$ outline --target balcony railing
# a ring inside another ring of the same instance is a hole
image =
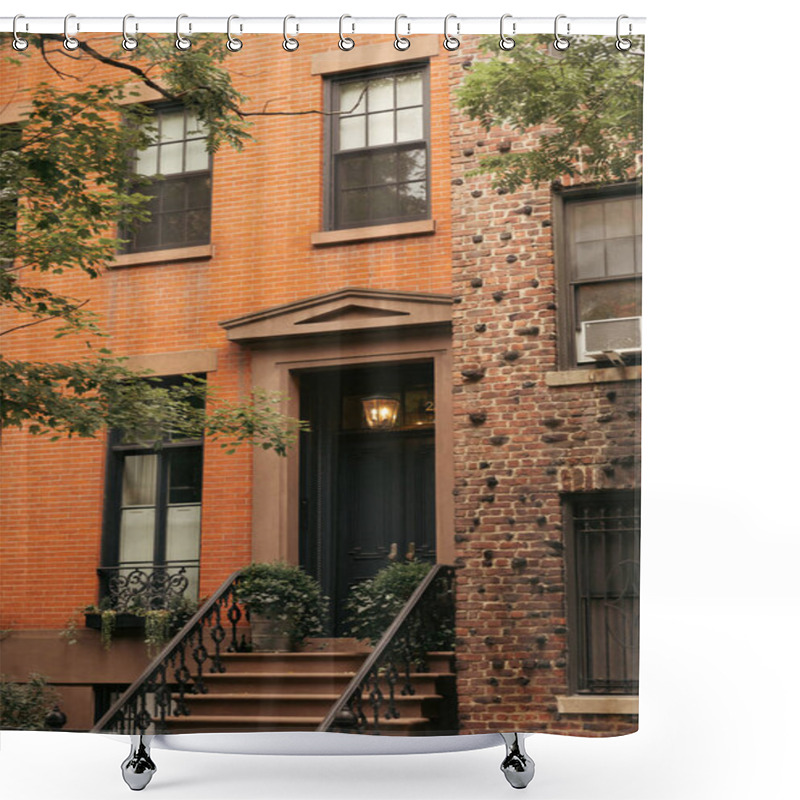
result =
[[[115,567],[102,567],[97,570],[100,581],[100,594],[101,604],[120,612],[141,612],[171,608],[178,599],[196,600],[199,565],[197,561],[174,561],[163,564],[152,564],[152,562],[131,562]]]

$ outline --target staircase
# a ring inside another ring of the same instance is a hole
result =
[[[224,672],[203,675],[207,693],[186,696],[189,716],[168,716],[165,721],[167,733],[315,731],[372,650],[354,639],[310,639],[302,652],[279,653],[265,652],[221,654]],[[379,729],[381,734],[400,735],[439,734],[453,732],[445,698],[453,697],[454,677],[451,652],[429,653],[428,672],[411,674],[414,694],[402,695],[400,681],[395,688],[395,705],[399,717],[386,719],[385,704],[381,707]],[[363,696],[363,711],[372,725],[374,713],[368,697]],[[384,678],[379,687],[386,698],[389,694],[389,687]]]

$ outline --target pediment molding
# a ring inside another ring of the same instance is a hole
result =
[[[417,326],[445,325],[451,322],[452,298],[448,295],[355,288],[346,288],[333,292],[308,298],[221,322],[229,340],[244,343],[299,336],[324,335],[384,330]]]

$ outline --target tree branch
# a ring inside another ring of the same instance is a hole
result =
[[[56,319],[56,316],[48,316],[26,323],[13,327],[4,331],[0,331],[0,337],[12,333],[16,331]],[[88,299],[69,309],[70,313],[80,310],[84,306],[88,304],[89,300]]]

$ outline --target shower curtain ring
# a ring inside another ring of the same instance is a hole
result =
[[[75,14],[67,14],[64,19],[64,38],[63,45],[66,50],[73,51],[79,47],[79,41],[70,35],[68,31],[69,20],[77,18]],[[76,31],[80,28],[76,25]]]
[[[232,21],[240,18],[235,15],[228,16],[227,25],[227,41],[226,46],[229,51],[233,52],[237,52],[241,50],[243,46],[243,42],[232,35],[231,26]],[[240,30],[241,32],[241,25]]]
[[[399,51],[405,51],[412,45],[408,38],[399,36],[399,21],[402,19],[407,19],[407,15],[397,15],[395,19],[395,26],[394,30],[395,36],[394,47]],[[410,26],[408,26],[408,32],[410,32]]]
[[[560,14],[555,17],[554,28],[554,33],[555,37],[553,43],[553,47],[558,51],[562,52],[566,50],[570,44],[568,40],[560,36],[558,29],[559,25],[559,20],[568,18],[564,14]],[[570,34],[570,23],[567,21],[567,34]]]
[[[632,41],[628,38],[622,38],[620,34],[621,22],[624,19],[630,20],[627,15],[621,15],[617,17],[616,26],[616,47],[619,51],[624,52],[628,51],[632,46]],[[628,35],[632,35],[632,25],[629,20],[628,25]]]
[[[515,40],[511,37],[505,35],[504,28],[505,20],[513,17],[511,14],[503,14],[500,20],[500,34],[499,47],[505,51],[509,51],[515,47]],[[515,33],[515,23],[512,23],[512,33]]]
[[[340,17],[339,22],[339,40],[338,45],[341,50],[346,51],[352,50],[356,44],[352,38],[343,36],[343,24],[345,19],[352,19],[351,15],[345,14]],[[354,31],[354,26],[351,27]]]
[[[131,51],[136,49],[138,45],[138,41],[136,37],[128,33],[127,28],[128,20],[136,18],[131,14],[127,14],[123,17],[122,26],[122,36],[121,47],[127,51]],[[138,30],[138,24],[135,24],[135,29]]]
[[[288,52],[293,52],[299,48],[299,41],[296,39],[288,36],[287,29],[288,21],[296,19],[293,15],[288,15],[284,17],[283,26],[283,34],[284,40],[282,44],[284,50]],[[295,26],[296,32],[300,30],[297,25]]]
[[[20,37],[17,31],[18,20],[25,19],[24,15],[19,14],[14,16],[12,24],[12,37],[13,35],[12,48],[19,52],[26,50],[29,44],[27,40]],[[26,32],[28,27],[26,22]]]
[[[460,46],[460,40],[455,36],[450,36],[448,29],[449,21],[452,19],[457,19],[457,15],[453,14],[447,14],[444,20],[444,34],[443,47],[449,51],[456,51]],[[456,34],[460,33],[460,24],[457,20],[456,25]]]
[[[175,46],[178,50],[185,51],[191,48],[191,40],[183,36],[180,30],[180,25],[182,20],[188,18],[188,14],[179,14],[176,19],[176,37]],[[191,23],[188,28],[191,32]]]

